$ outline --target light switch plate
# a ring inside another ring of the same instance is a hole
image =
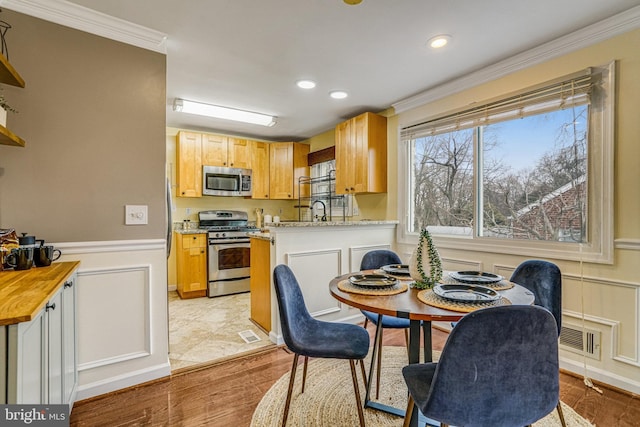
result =
[[[125,225],[143,225],[148,224],[148,205],[125,205]]]

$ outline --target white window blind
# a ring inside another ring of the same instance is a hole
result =
[[[549,82],[500,99],[478,106],[446,115],[442,117],[402,128],[401,133],[401,140],[409,140],[422,137],[500,122],[575,106],[588,104],[595,77],[594,78],[590,68],[570,76],[566,76],[558,81]]]

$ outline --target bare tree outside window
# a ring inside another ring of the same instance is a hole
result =
[[[474,201],[481,207],[482,217],[478,219],[478,234],[482,236],[513,239],[579,242],[586,242],[587,147],[588,105],[568,108],[478,127],[442,133],[413,140],[414,231],[427,226],[448,234],[470,234],[475,222]],[[482,155],[476,156],[478,165],[474,167],[474,150]]]

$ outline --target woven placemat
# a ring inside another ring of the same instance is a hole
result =
[[[487,287],[496,291],[504,290],[509,289],[514,287],[514,283],[504,279],[500,281],[495,283],[489,283],[487,284],[483,283],[479,283],[476,285]],[[445,284],[460,284],[463,282],[458,281],[453,278],[448,274],[443,274],[442,280],[439,282]]]
[[[479,302],[475,302],[471,303],[467,302],[459,302],[445,299],[437,295],[430,289],[419,291],[417,298],[422,302],[428,305],[448,310],[468,313],[482,308],[506,305],[511,305],[511,302],[507,298],[503,297],[495,301]]]
[[[394,285],[386,287],[376,288],[369,288],[357,286],[353,284],[347,279],[339,282],[337,287],[340,291],[356,294],[378,296],[393,295],[402,293],[408,291],[408,283],[399,282]]]
[[[415,280],[410,277],[411,276],[403,275],[397,275],[391,274],[381,269],[372,270],[374,274],[381,274],[396,278],[396,279],[404,281],[409,281],[413,282]]]

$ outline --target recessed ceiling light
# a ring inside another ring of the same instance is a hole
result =
[[[448,44],[451,39],[451,36],[447,35],[438,35],[429,39],[428,43],[430,47],[436,49],[441,48]]]
[[[330,96],[335,99],[343,99],[347,97],[348,96],[347,92],[340,90],[336,90],[329,93]]]
[[[315,87],[316,85],[317,84],[313,81],[309,80],[300,80],[296,83],[298,87],[305,89],[311,89]]]

